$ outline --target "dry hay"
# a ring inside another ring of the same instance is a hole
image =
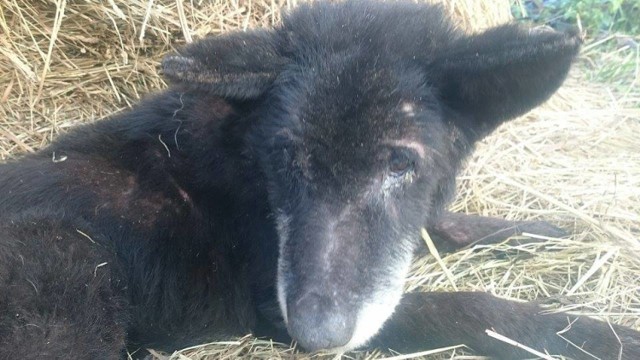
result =
[[[603,318],[640,329],[640,179],[640,91],[637,84],[639,62],[636,48],[634,65],[636,79],[623,87],[589,82],[579,68],[555,97],[543,107],[503,127],[480,145],[460,179],[458,198],[452,207],[457,210],[516,219],[546,219],[572,231],[571,237],[524,245],[481,246],[442,257],[445,270],[429,256],[416,262],[407,286],[408,290],[479,290],[514,299],[547,299],[553,309],[560,309]],[[80,123],[90,122],[136,103],[144,94],[166,86],[156,72],[162,55],[174,47],[207,34],[278,23],[279,9],[295,7],[296,0],[151,1],[97,0],[78,1],[52,0],[3,0],[0,10],[0,160],[39,149],[59,133]],[[247,336],[233,341],[210,344],[173,354],[172,359],[239,358],[298,358],[303,356],[287,347]],[[472,31],[509,20],[509,1],[448,0],[447,6],[465,28]],[[621,58],[617,53],[606,58],[605,65],[615,70]],[[460,350],[455,349],[435,358],[459,358]],[[354,353],[348,357],[377,358],[382,354]]]

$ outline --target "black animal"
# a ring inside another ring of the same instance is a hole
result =
[[[459,164],[477,141],[507,120],[525,112],[547,99],[560,86],[581,43],[577,35],[506,25],[472,37],[455,30],[438,7],[410,2],[384,3],[351,1],[300,6],[275,29],[240,32],[202,40],[163,60],[163,70],[173,86],[124,113],[72,131],[40,152],[0,166],[0,359],[117,359],[125,356],[125,348],[152,347],[168,350],[252,331],[257,335],[296,340],[304,349],[346,350],[365,346],[406,351],[463,343],[480,353],[511,359],[531,356],[520,349],[488,338],[484,331],[489,328],[538,350],[580,358],[640,359],[640,333],[631,329],[566,314],[543,315],[537,306],[502,300],[483,293],[418,293],[402,295],[403,282],[419,239],[420,228],[427,227],[443,246],[460,247],[480,238],[498,242],[520,229],[554,234],[556,229],[544,223],[513,223],[444,212]]]

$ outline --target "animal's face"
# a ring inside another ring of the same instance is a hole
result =
[[[426,4],[355,2],[307,5],[286,18],[283,25],[275,30],[232,34],[195,43],[179,56],[168,57],[164,63],[166,75],[184,87],[219,94],[222,98],[255,100],[254,126],[247,136],[248,151],[253,151],[268,181],[269,199],[280,239],[277,286],[279,302],[290,334],[306,349],[351,349],[364,343],[378,331],[398,303],[420,228],[438,215],[453,184],[456,169],[472,143],[504,121],[526,111],[547,98],[562,83],[580,41],[574,36],[507,26],[474,36],[463,36],[444,21],[441,11]]]
[[[280,254],[278,268],[278,290],[279,302],[290,331],[306,349],[351,348],[361,345],[375,333],[392,312],[400,297],[420,228],[426,225],[426,219],[440,209],[460,157],[454,128],[444,122],[439,104],[423,80],[424,74],[414,69],[396,68],[382,60],[355,55],[347,59],[319,60],[313,63],[314,72],[308,68],[285,70],[280,79],[287,87],[273,89],[274,96],[267,103],[271,109],[276,104],[288,103],[266,113],[251,138],[260,149],[262,169],[267,173],[269,194],[280,238]]]

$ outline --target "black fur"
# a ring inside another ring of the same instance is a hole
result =
[[[306,349],[347,349],[368,345],[404,351],[465,342],[481,353],[509,358],[527,355],[488,339],[483,330],[493,327],[536,349],[582,358],[584,354],[554,335],[567,326],[565,315],[541,315],[537,307],[472,293],[410,294],[400,301],[403,281],[423,225],[456,248],[495,232],[503,223],[493,219],[490,226],[468,226],[467,216],[453,216],[442,211],[451,194],[456,171],[473,144],[504,121],[525,112],[548,98],[560,86],[581,43],[577,35],[527,29],[508,24],[474,37],[455,30],[438,7],[408,2],[388,3],[349,1],[304,5],[285,18],[281,27],[204,39],[165,59],[162,66],[173,87],[117,116],[72,130],[41,152],[0,166],[0,335],[0,358],[122,358],[126,348],[151,347],[168,350],[249,332],[278,339],[293,337]],[[602,358],[613,358],[621,348],[623,359],[640,359],[640,335],[632,330],[582,318],[569,333],[571,340]]]

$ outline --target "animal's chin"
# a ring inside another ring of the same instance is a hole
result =
[[[402,296],[402,286],[397,289],[387,290],[382,302],[370,303],[364,305],[359,312],[355,331],[350,341],[345,345],[336,349],[331,349],[337,352],[342,352],[359,348],[365,345],[378,333],[385,323],[392,315]]]

